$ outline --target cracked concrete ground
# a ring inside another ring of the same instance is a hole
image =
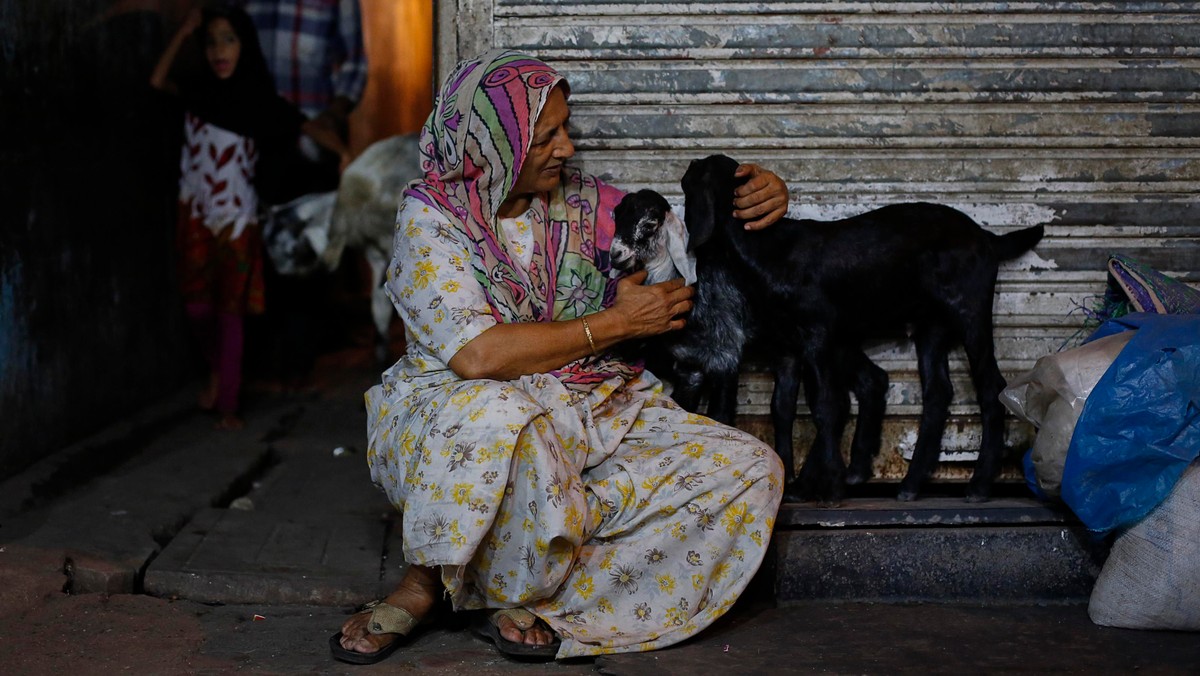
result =
[[[748,595],[715,626],[683,644],[660,651],[540,665],[509,661],[464,628],[462,619],[435,628],[378,666],[356,667],[332,661],[327,642],[356,604],[385,590],[400,570],[389,526],[396,516],[366,475],[362,391],[378,377],[365,347],[329,356],[320,368],[317,394],[254,393],[249,401],[246,430],[234,434],[213,432],[208,418],[190,410],[191,392],[168,401],[0,485],[0,672],[8,674],[225,674],[340,674],[355,673],[490,674],[894,673],[1200,673],[1200,639],[1193,633],[1110,630],[1090,623],[1084,604],[885,604],[836,600],[776,606],[770,570],[760,574]],[[100,446],[118,456],[92,475],[56,487],[55,478]]]

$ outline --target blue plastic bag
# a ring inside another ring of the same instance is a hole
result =
[[[1165,315],[1138,313],[1105,322],[1088,340],[1136,328],[1137,332],[1097,384],[1087,400],[1073,433],[1063,473],[1062,498],[1089,530],[1104,533],[1136,523],[1165,499],[1191,461],[1200,455],[1200,315]]]

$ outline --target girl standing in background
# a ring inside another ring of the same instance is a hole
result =
[[[276,93],[252,23],[243,9],[222,4],[192,11],[166,48],[151,77],[152,87],[178,95],[186,109],[180,180],[178,236],[182,290],[187,315],[210,367],[209,381],[197,400],[201,408],[219,413],[218,428],[239,429],[243,424],[238,412],[244,340],[244,316],[264,312],[263,244],[257,216],[259,201],[255,188],[256,168],[262,153],[287,153],[302,132],[340,157],[343,170],[352,157],[335,129],[308,119]],[[194,35],[205,66],[194,76],[172,81],[168,75],[188,35]]]

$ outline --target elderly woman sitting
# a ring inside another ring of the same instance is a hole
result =
[[[495,52],[459,65],[440,93],[420,139],[425,178],[409,187],[400,210],[387,288],[407,328],[408,351],[367,394],[370,472],[402,515],[403,556],[410,565],[396,592],[348,620],[330,643],[335,658],[356,663],[376,662],[413,639],[437,599],[446,594],[456,610],[482,610],[476,629],[509,655],[552,658],[651,650],[691,637],[722,615],[745,588],[764,556],[781,496],[782,466],[770,448],[750,435],[683,410],[667,397],[655,376],[606,352],[619,342],[682,328],[692,291],[679,280],[644,286],[644,272],[616,281],[608,279],[613,210],[623,193],[565,164],[575,152],[567,133],[569,85],[552,68],[523,54]],[[755,228],[771,224],[786,211],[786,188],[776,175],[747,164],[738,171],[752,176],[737,204]]]

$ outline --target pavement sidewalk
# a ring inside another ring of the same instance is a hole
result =
[[[800,603],[777,608],[769,570],[761,572],[748,595],[716,625],[683,645],[660,651],[544,665],[511,662],[457,624],[444,624],[380,665],[364,668],[340,664],[330,659],[326,642],[356,604],[383,594],[401,573],[396,513],[369,480],[365,463],[365,416],[361,393],[379,377],[366,348],[328,356],[321,367],[318,393],[302,396],[260,392],[248,399],[246,429],[233,433],[213,431],[211,419],[191,410],[191,392],[181,393],[0,485],[0,672],[19,674],[73,672],[323,674],[394,672],[502,674],[535,673],[578,674],[791,673],[1200,673],[1200,636],[1185,633],[1121,631],[1093,626],[1083,605],[877,604],[848,601]]]

